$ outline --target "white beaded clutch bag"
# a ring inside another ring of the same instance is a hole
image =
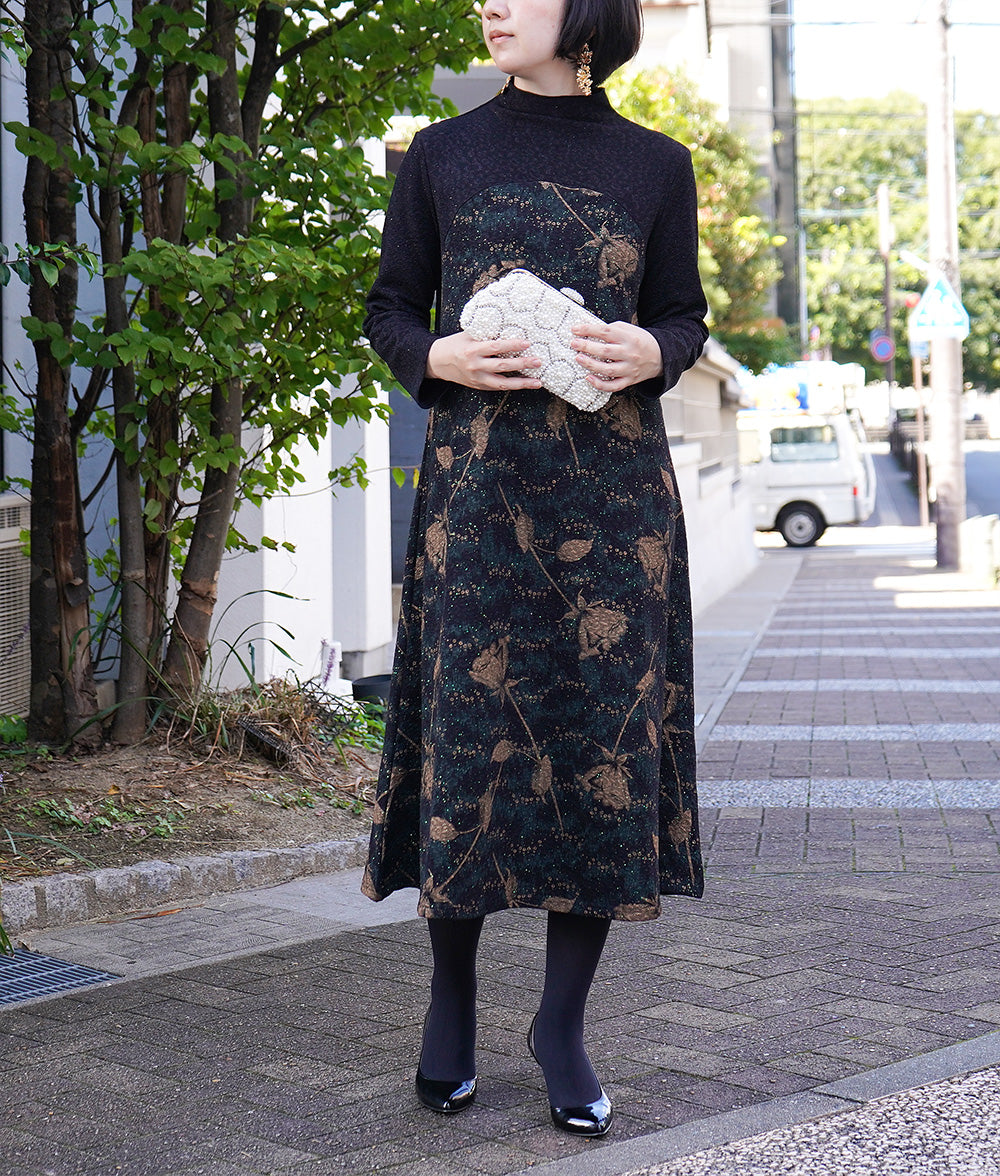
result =
[[[582,297],[571,289],[557,290],[528,270],[516,269],[481,289],[471,297],[461,312],[460,327],[475,339],[527,338],[531,346],[522,354],[542,359],[542,367],[528,373],[538,377],[544,388],[584,411],[596,412],[606,404],[612,394],[592,385],[576,358],[577,353],[571,346],[573,326],[603,323],[601,319],[585,309]]]

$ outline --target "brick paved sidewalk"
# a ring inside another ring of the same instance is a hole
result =
[[[442,1176],[539,1170],[566,1171],[607,1158],[606,1172],[621,1172],[627,1141],[784,1096],[992,1033],[1000,1026],[1000,887],[997,716],[982,702],[983,684],[1000,676],[989,658],[997,596],[962,592],[960,583],[882,551],[860,556],[822,547],[811,553],[774,552],[751,583],[701,619],[700,629],[701,696],[708,891],[704,901],[672,900],[656,924],[615,926],[590,1006],[591,1053],[619,1111],[609,1139],[590,1145],[556,1133],[549,1124],[541,1075],[526,1054],[523,1036],[541,988],[545,916],[531,911],[506,912],[488,920],[482,946],[480,1100],[453,1120],[436,1117],[415,1105],[411,1082],[430,973],[425,927],[416,919],[330,934],[219,962],[72,994],[2,1013],[4,1076],[0,1144],[10,1172],[70,1176],[286,1173],[297,1176],[384,1171],[400,1176]]]
[[[704,745],[700,762],[700,780],[771,782],[786,779],[839,782],[822,789],[822,804],[861,804],[895,795],[898,801],[947,805],[956,797],[997,809],[1000,799],[1000,593],[964,588],[962,577],[927,569],[927,561],[818,548],[805,559],[791,588],[780,601]],[[708,787],[706,797],[753,796],[746,787],[730,793]],[[724,616],[726,604],[714,606],[713,616]],[[787,556],[779,550],[768,558],[778,562]]]

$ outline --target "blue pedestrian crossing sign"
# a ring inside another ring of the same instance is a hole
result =
[[[970,333],[970,319],[956,292],[944,276],[938,276],[934,282],[926,288],[917,305],[908,318],[908,335],[911,343],[932,341],[936,338],[950,338],[965,339]]]

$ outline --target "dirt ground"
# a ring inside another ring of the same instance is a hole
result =
[[[368,831],[379,753],[353,746],[333,747],[318,759],[314,754],[301,771],[291,762],[274,763],[247,749],[238,756],[215,749],[203,749],[158,733],[135,747],[108,747],[86,756],[56,756],[38,752],[0,756],[0,883],[59,872],[129,864],[148,859],[175,860],[184,856],[213,854],[230,849],[285,847],[358,836]]]

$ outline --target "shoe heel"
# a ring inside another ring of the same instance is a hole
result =
[[[549,1102],[552,1123],[558,1128],[570,1134],[587,1138],[598,1138],[606,1135],[611,1126],[613,1118],[613,1107],[602,1085],[599,1097],[590,1103],[574,1107],[559,1107]],[[537,1012],[532,1020],[527,1033],[527,1045],[530,1055],[539,1065],[534,1046],[534,1034]]]

